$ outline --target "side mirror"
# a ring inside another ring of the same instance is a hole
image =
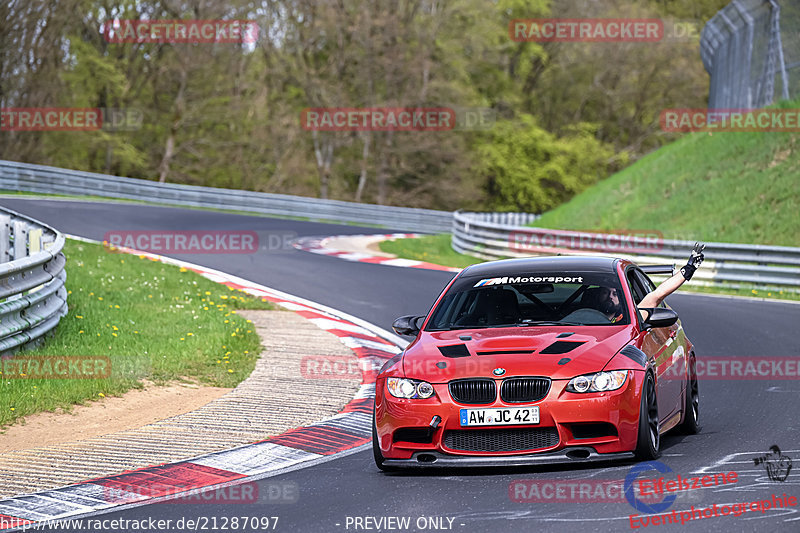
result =
[[[669,327],[675,324],[679,318],[677,313],[674,310],[666,308],[659,307],[657,308],[642,308],[641,310],[647,312],[649,316],[644,320],[644,324],[648,327],[653,328],[658,328]]]
[[[420,319],[425,317],[424,316],[410,315],[406,315],[398,318],[393,322],[392,327],[395,332],[400,335],[415,336],[419,333],[420,329],[416,322]]]

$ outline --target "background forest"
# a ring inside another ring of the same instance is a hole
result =
[[[0,3],[0,107],[92,107],[134,109],[143,115],[141,127],[133,131],[45,132],[0,131],[0,158],[155,180],[376,203],[451,210],[455,208],[541,212],[552,208],[673,138],[659,131],[658,116],[663,108],[705,106],[709,81],[699,56],[699,28],[729,0],[644,0],[637,2],[610,0],[495,0],[198,0],[194,2],[135,0],[13,0]],[[312,132],[301,127],[300,114],[307,107],[387,107],[489,108],[495,120],[491,128],[421,132]],[[511,19],[547,17],[664,18],[667,37],[659,43],[551,43],[515,42],[508,36]],[[261,28],[255,44],[205,44],[109,43],[102,34],[103,24],[111,19],[254,19]],[[677,37],[670,34],[674,23],[696,33]]]

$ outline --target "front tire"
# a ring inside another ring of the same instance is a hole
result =
[[[373,455],[375,463],[378,469],[385,472],[389,472],[396,471],[396,467],[386,466],[384,463],[385,459],[382,455],[378,441],[378,439],[374,411],[373,413],[372,436],[372,443]]]
[[[693,353],[690,358],[687,373],[687,381],[684,405],[684,420],[678,428],[681,433],[686,434],[697,434],[699,431],[699,394],[698,381],[696,369],[696,358]]]
[[[637,445],[634,453],[639,460],[646,461],[657,459],[660,455],[660,440],[658,414],[657,398],[654,379],[651,373],[647,371],[642,389],[640,404],[640,412]]]

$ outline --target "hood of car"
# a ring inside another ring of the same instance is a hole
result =
[[[631,327],[621,326],[589,326],[553,329],[539,326],[535,327],[494,328],[437,332],[423,332],[418,341],[408,348],[403,357],[403,370],[406,377],[425,380],[434,383],[444,383],[450,380],[477,377],[500,378],[519,376],[545,376],[554,379],[568,379],[584,373],[600,371],[610,360],[632,337]]]

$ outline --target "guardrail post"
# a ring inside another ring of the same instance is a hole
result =
[[[7,215],[0,215],[0,263],[5,263],[11,260],[10,248],[11,236],[10,231],[11,217]]]

